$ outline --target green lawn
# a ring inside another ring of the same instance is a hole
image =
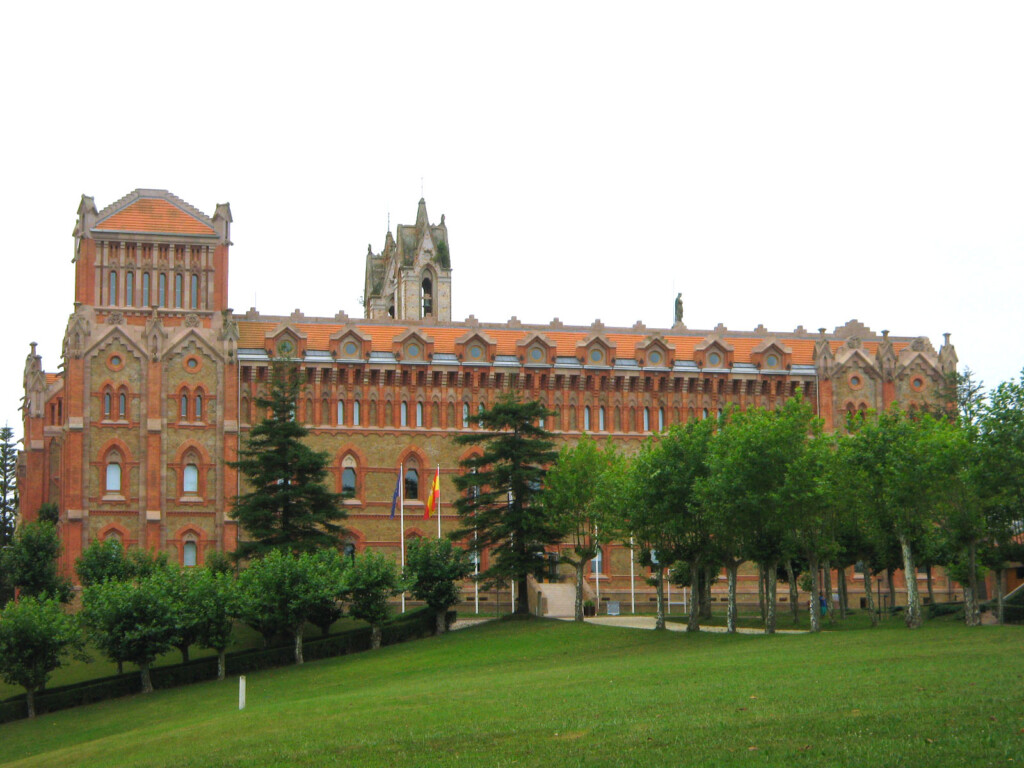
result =
[[[346,657],[249,675],[249,708],[237,711],[237,682],[209,683],[93,705],[0,726],[0,765],[65,766],[457,766],[640,766],[717,765],[984,766],[1024,761],[1024,628],[991,627],[969,630],[951,621],[931,621],[919,632],[871,630],[768,637],[665,633],[536,620],[528,622],[496,622],[436,638]]]

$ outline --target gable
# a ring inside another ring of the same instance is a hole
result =
[[[141,197],[101,219],[93,227],[94,231],[134,233],[202,235],[217,236],[213,227],[169,200],[161,197]]]

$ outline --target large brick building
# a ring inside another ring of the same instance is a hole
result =
[[[306,385],[296,415],[311,428],[310,444],[330,454],[333,490],[344,493],[352,545],[399,552],[400,531],[388,514],[399,465],[405,468],[408,484],[405,537],[432,534],[435,524],[422,522],[423,497],[435,467],[440,466],[443,529],[454,529],[452,476],[465,454],[451,435],[477,429],[474,414],[510,388],[543,400],[555,414],[545,426],[568,441],[586,431],[633,447],[666,425],[716,415],[726,406],[771,407],[802,389],[830,430],[838,427],[847,411],[884,408],[894,401],[912,409],[934,398],[957,358],[948,338],[937,353],[927,338],[877,334],[854,320],[833,331],[689,330],[679,305],[671,328],[570,326],[555,320],[543,325],[451,320],[452,278],[447,226],[430,223],[424,201],[419,202],[415,223],[387,233],[381,253],[366,253],[365,318],[308,318],[299,312],[286,317],[234,312],[227,306],[231,213],[226,203],[209,216],[163,190],[137,190],[101,210],[83,196],[74,233],[75,298],[63,343],[61,373],[45,373],[34,343],[25,364],[24,447],[18,477],[23,516],[29,520],[44,501],[58,504],[66,571],[89,541],[116,536],[126,544],[158,548],[183,564],[202,563],[210,549],[233,550],[240,533],[228,513],[240,479],[229,466],[255,415],[253,399],[266,388],[272,355],[299,360]],[[604,595],[626,596],[632,584],[648,590],[625,545],[608,546],[590,577]]]

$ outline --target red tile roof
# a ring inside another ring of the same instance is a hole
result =
[[[93,229],[103,231],[203,235],[216,235],[212,227],[166,199],[142,197],[97,223]]]

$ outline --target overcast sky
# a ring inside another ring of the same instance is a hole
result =
[[[58,370],[64,328],[73,303],[72,230],[81,194],[91,195],[101,209],[137,187],[166,188],[211,216],[217,203],[230,202],[233,214],[230,301],[235,310],[359,316],[367,243],[379,252],[389,223],[413,223],[422,189],[432,221],[446,214],[453,267],[453,319],[540,322],[670,325],[675,292],[682,291],[689,328],[831,329],[853,318],[896,335],[928,335],[936,348],[950,331],[960,359],[990,385],[1019,376],[1024,360],[1024,44],[1024,6],[1018,3],[525,3],[312,5],[306,4],[126,3],[7,3],[0,15],[0,157],[4,276],[0,417],[21,432],[22,371],[30,341],[37,341],[47,370]]]

